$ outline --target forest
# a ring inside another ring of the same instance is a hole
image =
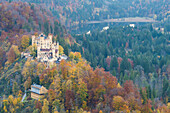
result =
[[[159,21],[167,21],[170,14],[168,11],[169,11],[169,0],[9,0],[12,1],[21,1],[30,3],[34,3],[42,6],[43,7],[47,7],[54,15],[56,17],[60,20],[61,23],[71,30],[76,26],[76,27],[80,28],[80,26],[84,26],[84,28],[87,28],[83,25],[88,21],[99,20],[120,18],[127,17],[149,17]],[[7,0],[0,0],[1,1],[9,1]]]
[[[170,48],[169,44],[170,36],[169,34],[163,34],[154,30],[152,25],[137,27],[133,28],[128,26],[126,27],[115,27],[103,32],[99,31],[94,31],[89,35],[75,36],[78,43],[71,46],[72,50],[81,52],[82,56],[90,62],[93,68],[100,67],[104,68],[106,71],[110,71],[110,73],[118,78],[118,83],[122,84],[126,82],[126,80],[131,80],[140,88],[144,87],[147,88],[151,95],[155,95],[154,99],[155,98],[162,98],[163,100],[168,102],[170,92],[169,87],[170,63]],[[164,86],[165,81],[167,86]]]
[[[78,35],[69,33],[64,25],[60,22],[60,18],[55,14],[51,7],[46,8],[41,4],[42,0],[38,0],[26,2],[22,2],[17,0],[0,0],[0,113],[113,113],[117,112],[148,113],[170,113],[170,86],[169,82],[170,68],[170,34],[168,28],[170,27],[165,28],[165,33],[155,29],[153,24],[147,24],[134,27],[120,25],[118,26],[114,26],[105,31],[93,30],[89,35],[85,34]],[[31,45],[31,35],[37,35],[43,32],[45,35],[52,34],[53,36],[53,42],[59,42],[63,48],[61,52],[67,55],[70,59],[64,60],[47,68],[46,64],[42,62],[38,62],[36,58],[37,54],[36,47]],[[32,84],[36,83],[49,89],[44,98],[38,100],[32,99],[30,89]],[[70,2],[57,0],[56,4],[54,1],[51,3],[63,6],[70,4],[75,1]],[[21,58],[21,52],[30,52],[32,58]],[[99,0],[98,4],[93,4],[97,7],[102,7],[100,3],[103,0]],[[26,97],[22,102],[22,97],[26,92]],[[51,0],[42,2],[47,5]],[[153,2],[157,2],[160,0],[148,0]],[[159,5],[163,2],[163,3],[168,1],[162,1]],[[65,13],[65,15],[69,15],[69,13]],[[161,8],[167,8],[162,6]]]

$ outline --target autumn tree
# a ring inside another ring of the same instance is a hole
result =
[[[22,72],[22,74],[25,81],[29,76],[31,77],[33,81],[35,80],[37,79],[35,79],[37,75],[36,76],[37,68],[37,62],[34,61],[30,59],[26,59],[28,60],[25,62]]]
[[[71,60],[76,60],[77,61],[81,59],[81,53],[77,52],[70,52],[69,57]]]
[[[52,108],[52,104],[56,97],[56,95],[53,89],[49,89],[48,92],[48,99],[50,107],[51,108]]]
[[[33,103],[35,104],[35,108],[39,110],[40,111],[41,111],[42,105],[40,101],[38,100],[37,100]]]
[[[21,54],[18,48],[18,46],[14,45],[12,45],[12,47],[14,50],[16,57],[17,58],[19,58]]]
[[[48,108],[49,102],[45,99],[43,100],[42,113],[50,113],[49,110],[49,106]]]
[[[113,108],[116,110],[125,111],[123,110],[130,111],[128,109],[127,102],[120,96],[114,96],[113,99]]]
[[[87,95],[88,97],[87,90],[88,92],[87,85],[81,80],[80,79],[79,84],[78,88],[79,88],[77,93],[79,96],[82,104],[83,102],[85,105],[85,101],[87,101]]]
[[[128,94],[129,93],[133,93],[134,91],[134,87],[135,89],[133,82],[133,81],[128,80],[130,81],[127,80],[124,84],[124,88],[126,93]]]
[[[141,110],[141,107],[142,103],[132,95],[130,95],[127,100],[128,102],[129,109],[130,111]]]
[[[29,36],[25,35],[23,35],[21,41],[21,46],[22,50],[25,50],[29,45],[30,40]]]
[[[13,63],[15,61],[16,57],[15,53],[14,48],[11,47],[8,53],[8,61],[9,63]]]
[[[37,58],[37,46],[35,44],[29,47],[30,54],[35,58],[36,56]]]
[[[70,111],[71,109],[74,105],[72,104],[74,104],[74,100],[75,96],[73,92],[69,90],[66,90],[65,95],[66,96],[65,99],[65,105],[66,109]]]
[[[153,112],[152,109],[152,105],[151,104],[152,102],[149,98],[144,105],[143,109],[141,110],[145,113],[152,113]]]
[[[64,50],[62,46],[60,44],[59,46],[59,54],[61,54],[61,56],[64,52]]]

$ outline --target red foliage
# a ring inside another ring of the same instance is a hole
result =
[[[35,108],[41,110],[42,106],[41,102],[38,100],[36,100],[35,103],[36,104]]]
[[[134,89],[135,89],[133,82],[134,81],[128,80],[124,83],[124,88],[126,93],[128,94],[129,93],[134,93]]]
[[[11,47],[7,55],[8,55],[8,59],[9,63],[13,63],[15,61],[16,57],[15,53],[13,48]]]
[[[66,96],[65,99],[65,106],[67,110],[70,110],[73,105],[74,107],[74,101],[75,97],[74,93],[70,90],[66,90],[65,95]]]
[[[7,32],[3,31],[1,33],[0,42],[4,42],[7,36]]]
[[[21,35],[24,33],[25,34],[29,34],[26,32],[30,32],[31,30],[36,31],[34,30],[40,29],[43,31],[43,25],[45,21],[46,18],[49,18],[50,25],[53,26],[54,20],[52,17],[51,12],[48,11],[48,14],[47,11],[42,6],[36,5],[34,3],[34,8],[32,8],[30,4],[22,2],[10,2],[12,3],[6,2],[2,2],[0,10],[0,24],[2,31],[0,39],[0,41],[4,41],[8,33],[8,38],[12,44],[16,40],[15,36],[16,34]],[[42,28],[40,28],[41,26]]]

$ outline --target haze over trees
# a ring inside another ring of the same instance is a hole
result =
[[[73,113],[71,112],[85,113],[89,112],[94,113],[129,112],[156,113],[170,113],[170,102],[169,104],[170,90],[169,78],[170,72],[170,39],[168,18],[169,12],[167,14],[169,2],[165,0],[84,0],[23,0],[0,0],[0,112],[4,113],[8,112],[15,113],[21,112],[22,113]],[[86,21],[106,19],[111,18],[128,17],[131,16],[145,16],[154,18],[158,20],[163,20],[160,26],[165,28],[164,33],[154,29],[157,24],[141,24],[134,28],[126,25],[122,26],[122,24],[112,27],[106,31],[94,30],[89,34],[74,34],[70,35],[67,31],[64,25],[69,26],[74,25],[77,20],[80,24]],[[65,54],[70,58],[67,60],[63,60],[59,63],[55,63],[47,67],[46,63],[38,62],[36,58],[37,54],[36,45],[31,45],[31,34],[39,35],[43,31],[47,36],[49,33],[53,34],[53,41],[60,43],[59,49],[60,54]],[[43,99],[36,100],[32,99],[29,90],[34,82],[47,88],[48,92]],[[21,58],[22,52],[30,53],[31,57],[25,58]],[[21,100],[26,91],[27,95],[22,103]]]

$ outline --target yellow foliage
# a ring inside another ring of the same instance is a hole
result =
[[[13,48],[15,53],[17,57],[20,57],[20,53],[21,54],[18,48],[18,46],[14,45],[12,45],[12,49]]]
[[[59,47],[59,54],[63,55],[62,54],[64,53],[64,49],[60,44]]]
[[[81,54],[82,53],[76,52],[70,52],[69,57],[71,60],[76,61],[82,61]]]
[[[13,101],[13,96],[11,94],[8,98],[8,100],[11,104]]]
[[[6,100],[3,100],[4,103],[9,101],[5,99]]]
[[[157,113],[160,113],[159,109],[157,109]]]
[[[167,105],[168,109],[170,109],[170,102],[168,102]]]
[[[122,88],[120,84],[118,82],[117,87],[118,88]]]
[[[17,99],[16,97],[13,101],[13,105],[16,106],[18,102],[17,103]]]
[[[120,96],[114,96],[113,99],[113,107],[114,109],[124,111],[125,109],[127,113],[129,111],[126,101]]]
[[[23,91],[19,90],[18,97],[22,97],[22,92]]]
[[[74,53],[72,52],[70,52],[69,57],[70,59],[74,59]]]
[[[99,113],[103,113],[101,109],[99,112]]]
[[[82,107],[84,110],[87,106],[87,102],[85,101],[83,101]]]
[[[143,103],[143,101],[145,100],[141,99],[141,103]]]
[[[7,111],[6,106],[5,105],[3,109],[6,113]]]
[[[30,40],[29,36],[25,35],[23,35],[21,41],[21,46],[24,51],[29,45],[29,40]]]

